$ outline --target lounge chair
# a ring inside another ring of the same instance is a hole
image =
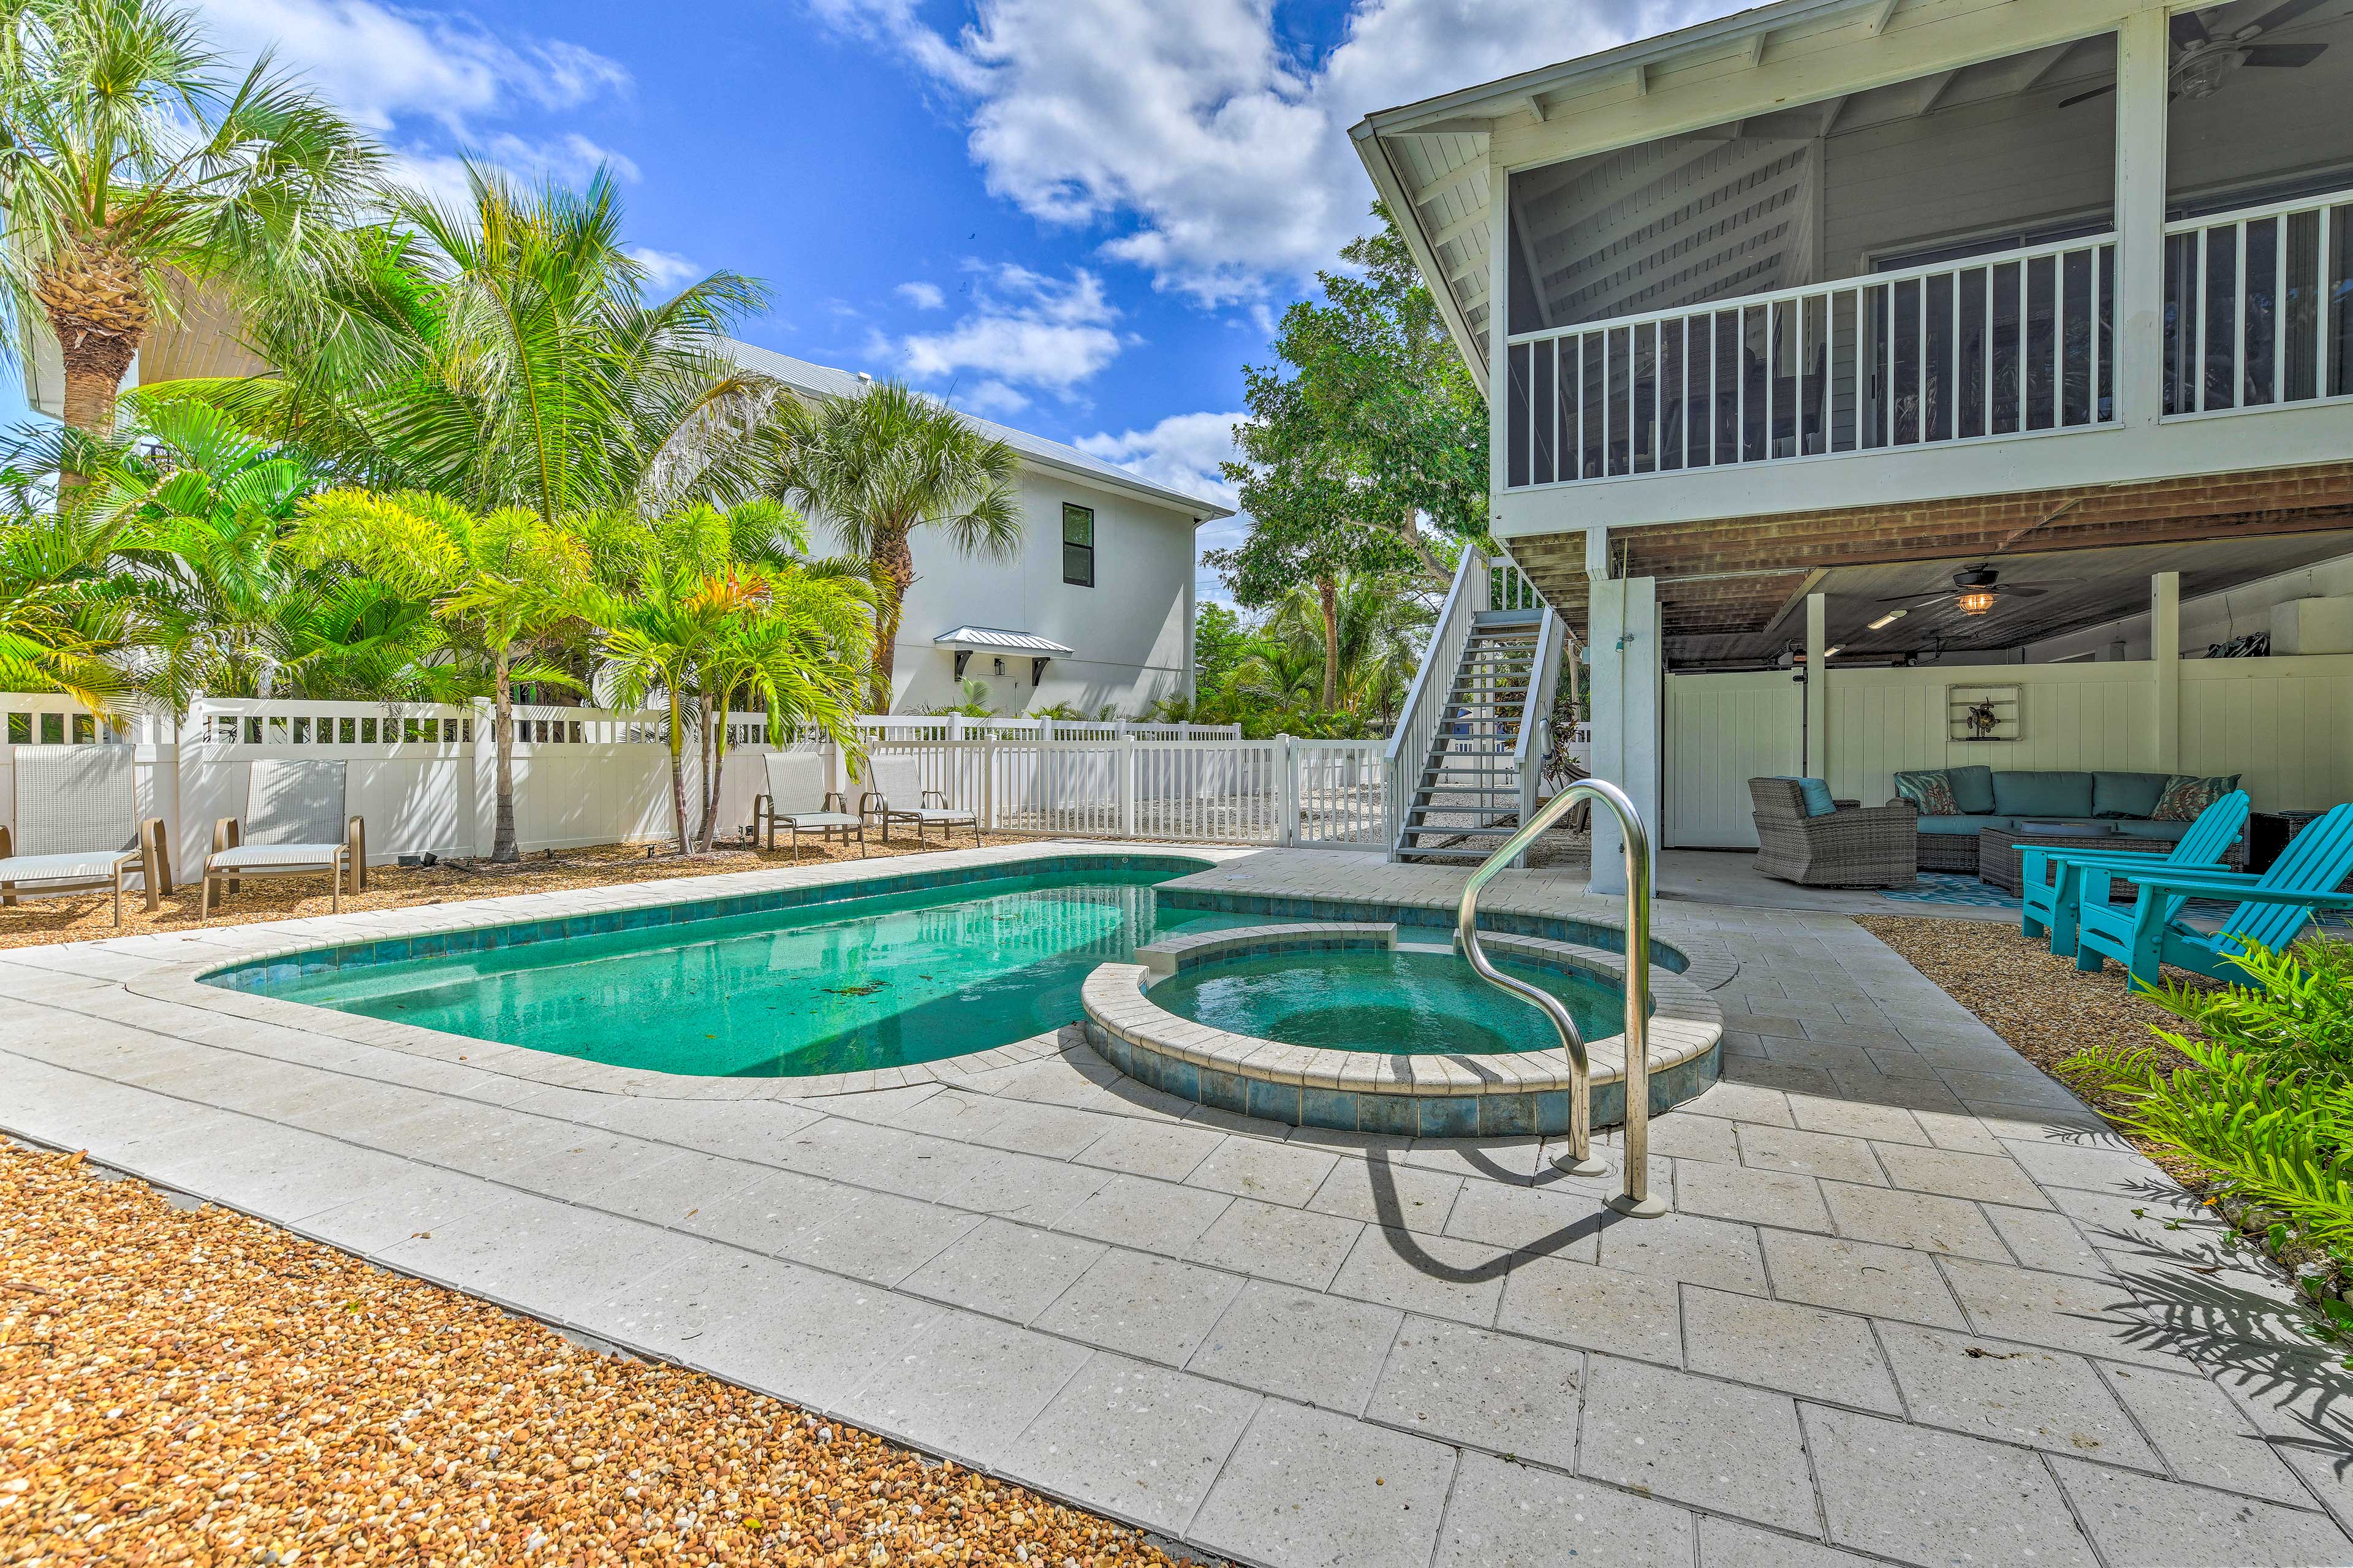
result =
[[[981,839],[976,813],[951,806],[944,792],[921,787],[921,760],[911,756],[881,756],[869,758],[867,787],[860,800],[860,816],[881,822],[886,842],[892,822],[913,823],[920,842],[928,826],[942,826],[945,841],[955,826],[970,826],[977,846]]]
[[[220,894],[237,892],[244,877],[330,873],[332,908],[338,912],[346,880],[354,896],[366,889],[366,851],[364,818],[347,813],[347,764],[339,761],[270,761],[251,763],[246,816],[218,819],[204,868],[199,919],[207,920]]]
[[[849,813],[843,793],[826,789],[827,758],[812,752],[771,752],[763,756],[767,790],[754,799],[753,818],[755,830],[764,836],[765,847],[773,850],[776,829],[780,826],[786,829],[797,858],[799,831],[816,831],[826,840],[839,832],[845,848],[854,832],[863,858],[868,852],[864,837],[865,817]]]
[[[2106,905],[2111,878],[2121,871],[2179,870],[2229,872],[2222,860],[2245,826],[2251,803],[2244,791],[2232,791],[2203,810],[2172,850],[2160,860],[2150,853],[2021,846],[2021,932],[2029,938],[2047,933],[2052,954],[2070,957],[2075,952],[2078,913],[2087,888],[2097,890],[2096,903]]]
[[[1803,886],[1910,889],[1917,882],[1915,816],[1908,806],[1862,808],[1857,800],[1835,801],[1831,811],[1810,816],[1799,779],[1758,776],[1748,781],[1759,847],[1754,865],[1760,874]]]
[[[2127,965],[2129,984],[2152,989],[2159,984],[2161,964],[2168,964],[2212,978],[2245,983],[2250,977],[2233,960],[2252,943],[2278,952],[2291,945],[2316,910],[2353,910],[2353,894],[2337,890],[2353,870],[2353,805],[2340,805],[2300,831],[2279,859],[2260,877],[2186,869],[2116,870],[2109,873],[2137,888],[2136,902],[2129,908],[2087,903],[2081,905],[2075,957],[2078,969],[2097,973],[2112,957]],[[2184,903],[2191,898],[2241,900],[2215,933],[2208,934],[2185,925],[2178,918]]]
[[[125,879],[135,870],[142,876],[149,912],[160,909],[160,895],[173,892],[166,836],[161,819],[135,817],[134,748],[127,744],[43,746],[20,745],[14,748],[16,832],[0,826],[0,905],[17,906],[20,899],[111,889],[115,926],[121,927]]]

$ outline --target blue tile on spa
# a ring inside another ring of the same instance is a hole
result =
[[[1353,1092],[1309,1087],[1301,1090],[1301,1125],[1347,1131],[1357,1130],[1359,1113],[1358,1096]]]
[[[1248,1114],[1248,1082],[1238,1074],[1211,1068],[1197,1068],[1199,1093],[1195,1097],[1200,1103],[1238,1114]]]
[[[1482,1137],[1531,1136],[1539,1131],[1535,1094],[1529,1093],[1503,1093],[1477,1097],[1479,1110],[1479,1135]]]
[[[1406,1137],[1419,1136],[1419,1121],[1415,1098],[1406,1095],[1370,1093],[1357,1095],[1359,1112],[1358,1131]]]
[[[1299,1086],[1274,1082],[1253,1078],[1248,1080],[1248,1114],[1257,1118],[1296,1125],[1299,1120],[1301,1100]]]
[[[1418,1135],[1424,1137],[1469,1138],[1479,1135],[1479,1096],[1426,1096],[1418,1098],[1419,1115]]]

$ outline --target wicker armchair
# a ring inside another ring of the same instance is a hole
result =
[[[1797,780],[1759,777],[1748,780],[1760,849],[1754,865],[1765,875],[1805,886],[1909,888],[1916,881],[1916,813],[1908,805],[1866,809],[1857,802],[1839,801],[1839,809],[1828,816],[1808,816]]]

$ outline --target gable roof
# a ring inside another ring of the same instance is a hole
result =
[[[1006,442],[1028,463],[1099,485],[1131,492],[1157,505],[1187,512],[1202,521],[1233,516],[1233,509],[1216,501],[1155,484],[1130,471],[1067,445],[965,413],[963,416],[987,437]],[[856,395],[872,383],[854,373],[791,357],[733,339],[721,339],[719,350],[745,370],[770,376],[807,395],[828,398]]]

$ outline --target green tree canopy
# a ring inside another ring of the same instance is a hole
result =
[[[370,140],[263,57],[240,79],[228,75],[193,10],[164,0],[9,0],[0,16],[0,268],[14,311],[45,321],[63,351],[65,421],[91,434],[112,434],[116,389],[154,320],[181,310],[191,282],[242,291],[293,272],[372,196],[382,155]]]

